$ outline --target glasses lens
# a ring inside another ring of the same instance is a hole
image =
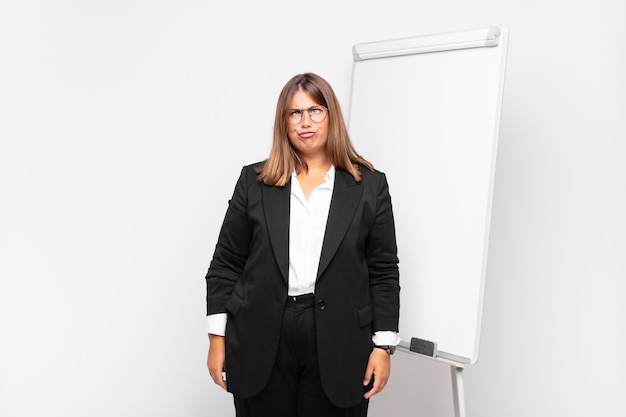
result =
[[[309,109],[309,113],[311,118],[314,122],[318,123],[322,122],[325,118],[327,113],[325,108],[321,107],[313,107]]]
[[[300,123],[302,116],[302,110],[294,109],[289,112],[288,116],[288,120],[290,124],[296,124]]]

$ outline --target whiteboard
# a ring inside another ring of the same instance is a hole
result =
[[[350,135],[356,149],[378,169],[386,173],[389,183],[396,225],[401,282],[400,336],[405,347],[413,337],[436,342],[439,357],[466,363],[476,363],[478,354],[486,268],[491,208],[508,33],[504,26],[355,45],[349,123]]]

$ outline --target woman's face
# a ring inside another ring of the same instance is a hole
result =
[[[297,109],[301,115],[301,119],[297,124],[287,123],[288,129],[287,135],[292,146],[306,159],[313,157],[321,157],[326,158],[326,145],[328,137],[328,128],[329,118],[327,114],[321,122],[316,122],[311,119],[311,111],[316,112],[314,108],[318,108],[327,113],[325,108],[321,104],[316,102],[307,94],[299,89],[294,95],[290,104],[288,113],[291,114]]]

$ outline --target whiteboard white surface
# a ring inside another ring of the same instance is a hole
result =
[[[478,356],[493,184],[508,32],[506,28],[500,28],[498,45],[420,53],[361,60],[355,55],[349,125],[351,137],[358,151],[388,176],[396,224],[401,282],[400,336],[406,344],[414,337],[436,342],[440,356],[465,363],[476,363]],[[384,41],[390,51],[397,51],[393,41]],[[437,42],[437,36],[429,35],[427,40]],[[397,40],[406,44],[407,39]]]

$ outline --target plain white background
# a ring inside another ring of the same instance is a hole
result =
[[[204,277],[225,209],[241,166],[267,157],[274,107],[280,87],[296,72],[314,71],[329,79],[345,107],[349,99],[353,43],[504,24],[510,28],[509,55],[500,135],[480,361],[465,371],[468,416],[623,416],[626,412],[623,354],[626,350],[626,58],[625,2],[618,0],[578,1],[370,1],[262,2],[155,1],[139,0],[82,1],[4,0],[0,6],[0,416],[234,416],[230,396],[211,385],[205,368]],[[372,416],[403,415],[450,416],[447,376],[429,364],[398,357],[391,387],[372,402]]]

